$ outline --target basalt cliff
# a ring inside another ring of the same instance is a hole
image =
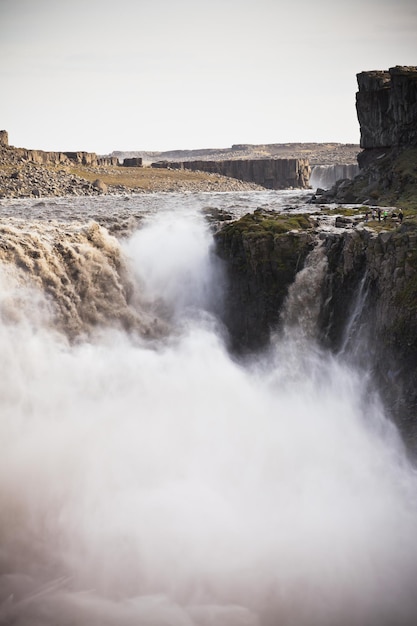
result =
[[[217,253],[225,262],[228,275],[228,286],[224,322],[229,332],[232,350],[243,355],[268,348],[271,335],[282,331],[282,312],[290,287],[303,270],[307,271],[303,294],[298,305],[298,326],[310,308],[316,320],[314,337],[322,347],[336,353],[349,352],[352,359],[361,364],[375,386],[381,391],[389,411],[412,449],[417,453],[417,389],[415,383],[417,379],[417,222],[411,221],[387,230],[374,230],[364,226],[362,222],[342,228],[322,229],[320,219],[312,215],[276,216],[259,211],[225,227],[215,235]],[[318,258],[321,270],[316,266]]]
[[[228,177],[257,184],[268,189],[304,188],[308,188],[311,170],[308,159],[301,158],[284,159],[245,159],[223,160],[204,160],[177,162],[157,162],[152,164],[153,167],[167,167],[175,169],[187,169],[218,174]]]
[[[361,147],[367,150],[386,148],[392,146],[400,146],[417,145],[417,67],[403,67],[397,66],[385,71],[375,71],[363,72],[357,75],[359,89],[356,96],[356,108],[361,131]]]
[[[397,66],[385,71],[370,71],[362,72],[357,75],[358,89],[356,96],[356,108],[361,134],[360,145],[363,150],[358,154],[359,174],[353,181],[341,180],[330,190],[316,197],[315,202],[347,202],[386,206],[401,204],[405,207],[417,208],[417,66]]]
[[[361,198],[368,199],[372,190],[385,198],[407,198],[404,221],[399,221],[392,214],[386,221],[368,220],[366,206],[329,211],[329,206],[308,215],[266,213],[260,210],[222,228],[215,236],[217,253],[225,263],[228,275],[228,290],[224,321],[229,332],[232,351],[245,354],[268,348],[270,336],[283,330],[283,309],[292,285],[305,272],[301,298],[294,310],[301,321],[310,311],[315,320],[314,338],[323,349],[329,349],[336,355],[342,352],[363,367],[364,376],[369,377],[370,386],[380,391],[388,410],[413,454],[417,453],[417,227],[416,207],[417,151],[417,68],[395,68],[387,72],[365,72],[358,75],[359,88],[357,106],[363,151],[361,159],[362,172],[357,180],[333,190],[333,199],[355,202],[360,189]]]

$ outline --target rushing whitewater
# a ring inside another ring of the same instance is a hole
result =
[[[82,222],[81,199],[72,222],[58,215],[48,203],[27,223],[5,205],[0,236],[1,375],[0,380],[0,623],[22,626],[288,626],[412,626],[417,618],[417,481],[393,426],[386,420],[378,394],[369,390],[367,372],[352,367],[352,359],[325,353],[315,342],[317,290],[327,268],[321,249],[316,248],[291,289],[283,312],[284,330],[272,338],[271,350],[250,363],[239,363],[227,353],[225,331],[218,317],[226,285],[222,267],[214,253],[210,232],[199,210],[212,201],[207,197],[173,195],[142,201],[141,228],[125,228],[123,240],[109,235],[100,216],[100,202],[84,211],[89,220]],[[255,208],[269,196],[229,194],[215,200],[226,209]],[[138,214],[138,205],[123,220]],[[108,224],[118,224],[115,212]]]

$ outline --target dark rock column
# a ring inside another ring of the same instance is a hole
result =
[[[365,149],[372,149],[411,145],[417,145],[417,67],[407,67],[397,66],[386,71],[369,71],[358,74],[357,78],[359,90],[356,95],[356,108],[361,131],[361,147]]]
[[[187,161],[180,164],[181,168],[218,174],[257,184],[268,189],[309,188],[311,169],[308,159],[294,159],[238,159],[218,161]],[[162,162],[152,164],[153,167],[162,167],[179,168],[178,162]]]
[[[255,215],[252,231],[251,227],[246,231],[232,225],[216,234],[216,252],[226,263],[228,286],[225,307],[224,322],[230,334],[232,349],[238,352],[246,352],[266,347],[269,341],[271,331],[279,326],[281,309],[289,288],[293,282],[297,272],[303,268],[306,257],[313,248],[315,240],[310,231],[288,232],[276,235],[272,232],[266,232],[257,225]],[[250,221],[248,215],[245,220]]]

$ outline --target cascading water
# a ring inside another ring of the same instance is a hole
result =
[[[284,336],[288,337],[292,343],[295,339],[299,341],[316,340],[318,333],[318,320],[321,304],[321,287],[328,265],[323,246],[319,242],[307,258],[304,269],[297,273],[295,282],[290,288],[281,314],[283,321]]]
[[[313,165],[310,180],[310,184],[313,189],[330,189],[338,180],[345,179],[353,179],[359,172],[359,166],[356,164],[338,164],[334,165]]]
[[[362,315],[364,311],[366,301],[368,296],[367,279],[367,274],[365,273],[360,281],[359,288],[353,303],[353,308],[349,316],[349,320],[344,332],[344,336],[340,350],[341,354],[345,354],[347,352],[354,353],[354,357],[358,360],[358,353],[360,350],[360,343],[362,338],[366,343],[366,338],[362,337],[361,328],[360,324]]]
[[[379,427],[386,421],[378,397],[369,395],[361,372],[316,347],[314,315],[303,316],[314,300],[327,264],[318,247],[292,289],[285,311],[286,328],[263,360],[241,366],[227,354],[215,315],[223,287],[221,269],[211,251],[211,235],[196,214],[162,212],[147,220],[143,228],[118,247],[116,240],[108,242],[128,275],[128,281],[116,278],[105,266],[116,267],[107,255],[102,256],[103,271],[114,286],[130,285],[131,296],[122,301],[135,319],[145,315],[145,336],[154,321],[165,329],[146,339],[141,325],[110,324],[110,314],[99,318],[100,332],[88,333],[88,325],[74,342],[67,339],[53,312],[61,292],[47,292],[47,282],[23,279],[8,255],[0,269],[1,289],[0,464],[0,623],[22,626],[115,626],[329,626],[414,625],[417,611],[416,477],[393,430]],[[91,241],[78,251],[90,259],[98,242]],[[79,274],[61,273],[76,284]],[[95,290],[87,291],[94,309]]]

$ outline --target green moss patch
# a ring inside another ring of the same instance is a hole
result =
[[[292,230],[305,230],[312,227],[312,223],[308,214],[280,214],[258,210],[253,213],[247,214],[237,221],[225,227],[221,232],[226,236],[237,233],[247,237],[255,237],[271,235],[275,236],[286,233]]]

